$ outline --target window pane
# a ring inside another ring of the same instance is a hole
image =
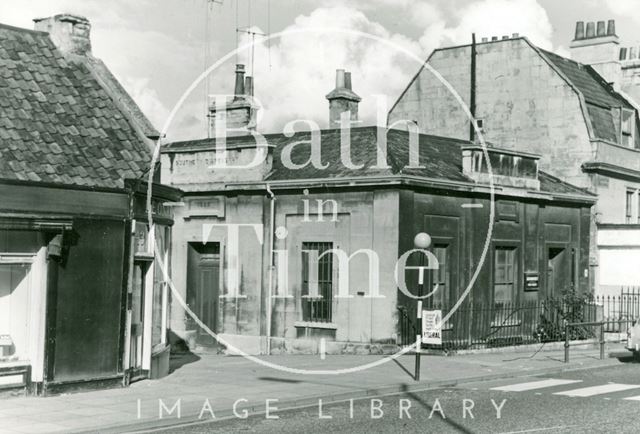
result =
[[[438,269],[431,271],[431,288],[428,289],[428,292],[435,290],[437,284],[437,290],[433,297],[433,305],[439,307],[447,307],[449,300],[449,276],[450,270],[448,253],[449,255],[449,249],[448,245],[442,244],[436,244],[433,249],[433,253],[436,257],[438,261]]]
[[[623,110],[622,113],[622,132],[630,135],[632,132],[632,126],[633,112],[629,110]]]
[[[494,303],[498,305],[506,302],[511,303],[515,301],[516,291],[517,268],[516,257],[516,250],[512,247],[496,247],[494,255]]]
[[[0,361],[24,360],[28,359],[28,324],[30,281],[30,264],[0,264]]]
[[[332,313],[332,304],[333,254],[327,254],[322,256],[323,253],[333,248],[333,244],[329,242],[303,242],[302,247],[302,295],[310,295],[310,288],[317,286],[318,298],[302,298],[302,315],[304,321],[309,321],[330,322]],[[312,261],[315,257],[317,261]]]

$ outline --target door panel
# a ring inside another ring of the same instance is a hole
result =
[[[220,247],[219,243],[189,243],[187,287],[187,300],[190,307],[198,316],[199,319],[210,329],[214,332],[218,331],[219,294],[220,278]],[[199,335],[207,335],[206,331],[194,325],[198,330]]]

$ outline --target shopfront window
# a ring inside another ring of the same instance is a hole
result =
[[[160,266],[160,262],[156,258],[154,264],[154,280],[152,310],[152,346],[154,347],[166,343],[166,336],[165,336],[167,312],[167,284],[164,278],[163,268]],[[164,267],[169,267],[168,260],[169,260],[168,249],[170,241],[170,228],[166,226],[158,225],[155,228],[155,240],[156,252],[153,254],[159,254]]]
[[[3,257],[0,261],[0,362],[24,360],[28,359],[30,291],[31,287],[30,276],[31,265],[14,258],[7,258]]]

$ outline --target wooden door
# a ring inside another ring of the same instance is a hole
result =
[[[207,243],[203,245],[200,243],[194,243],[189,245],[187,280],[187,297],[189,306],[203,323],[214,332],[218,332],[219,291],[220,283],[220,248],[219,243]],[[207,335],[207,332],[198,326],[198,335]]]

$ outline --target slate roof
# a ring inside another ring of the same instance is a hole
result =
[[[361,169],[350,169],[341,164],[340,129],[327,129],[320,132],[322,163],[329,166],[321,171],[310,164],[301,169],[292,169],[285,166],[282,160],[282,151],[286,145],[300,141],[310,140],[311,132],[298,132],[290,138],[280,134],[269,134],[264,136],[268,144],[274,147],[272,169],[264,181],[277,181],[336,178],[349,178],[403,175],[419,177],[431,180],[450,181],[474,184],[475,182],[462,174],[462,147],[470,145],[468,141],[423,134],[419,134],[420,163],[424,168],[417,169],[409,168],[409,133],[396,129],[387,130],[387,162],[390,167],[383,169],[377,168],[377,140],[378,128],[374,126],[351,129],[351,160],[354,165],[365,165]],[[541,171],[539,177],[542,192],[583,196],[593,196],[588,192]],[[215,149],[215,142],[212,138],[169,143],[163,146],[162,153],[210,151]],[[293,147],[291,158],[293,163],[302,164],[309,160],[309,145],[298,145]],[[256,144],[252,136],[228,137],[226,147],[231,147]]]
[[[572,84],[578,88],[583,95],[587,103],[593,104],[609,108],[622,106],[632,109],[633,107],[628,101],[614,91],[612,86],[607,83],[592,67],[561,56],[549,51],[541,50],[545,55],[551,61],[565,74]]]
[[[618,129],[611,109],[622,107],[630,109],[635,109],[624,97],[614,91],[613,87],[602,78],[592,67],[561,56],[545,50],[540,50],[567,78],[582,94],[587,105],[587,109],[596,138],[618,142]]]
[[[0,25],[0,179],[31,181],[91,187],[123,188],[125,178],[138,178],[146,172],[150,161],[150,150],[108,93],[99,83],[84,63],[68,61],[56,48],[46,33]]]

